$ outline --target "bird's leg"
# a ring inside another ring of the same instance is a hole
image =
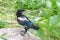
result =
[[[24,29],[25,29],[24,35],[28,30],[29,28],[25,27]]]

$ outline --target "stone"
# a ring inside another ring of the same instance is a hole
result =
[[[5,39],[10,40],[39,40],[41,39],[37,36],[36,36],[33,34],[29,32],[27,32],[24,36],[20,34],[23,33],[21,31],[25,29],[19,28],[1,28],[0,31],[0,38],[1,40]]]

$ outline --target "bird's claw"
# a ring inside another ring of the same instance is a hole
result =
[[[23,37],[25,33],[25,32],[26,31],[21,31],[20,35],[21,34]]]

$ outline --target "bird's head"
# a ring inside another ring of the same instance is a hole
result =
[[[18,9],[20,10],[17,10],[16,15],[18,17],[20,17],[22,14],[22,12],[26,11],[22,9]]]

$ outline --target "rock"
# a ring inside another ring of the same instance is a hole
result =
[[[33,34],[29,32],[27,32],[24,36],[20,34],[23,32],[20,32],[24,29],[20,28],[21,29],[17,28],[1,28],[0,31],[0,39],[3,40],[3,39],[10,40],[40,40],[38,36],[36,36]]]

